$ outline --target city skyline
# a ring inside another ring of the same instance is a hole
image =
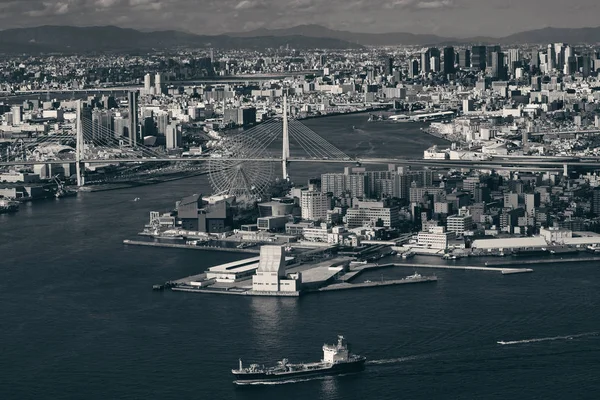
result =
[[[574,28],[599,26],[595,17],[600,11],[600,3],[593,0],[576,0],[567,4],[556,0],[542,1],[532,0],[518,3],[511,0],[493,0],[483,3],[473,0],[361,0],[347,1],[335,0],[324,3],[317,0],[229,0],[221,1],[209,0],[200,2],[184,0],[62,0],[55,2],[39,0],[17,1],[10,0],[0,4],[0,23],[4,29],[50,25],[94,26],[105,25],[114,25],[144,30],[177,30],[200,34],[222,34],[251,31],[255,29],[276,29],[308,24],[317,24],[331,29],[365,33],[407,32],[421,34],[431,34],[460,38],[471,36],[504,36],[520,32],[547,27]]]

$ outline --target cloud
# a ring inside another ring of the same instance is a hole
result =
[[[433,1],[423,1],[416,4],[416,8],[423,9],[438,9],[451,7],[454,5],[452,0],[435,0]]]
[[[95,4],[97,7],[104,8],[109,8],[113,6],[119,2],[119,0],[96,0]]]
[[[239,10],[243,10],[257,8],[261,8],[265,7],[265,5],[262,1],[258,0],[243,0],[237,4],[234,8],[234,9]]]
[[[437,9],[453,7],[454,5],[453,0],[431,0],[427,1],[411,0],[394,0],[384,4],[384,8],[391,9],[407,9],[416,10]]]

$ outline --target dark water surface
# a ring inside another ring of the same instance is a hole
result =
[[[0,215],[0,399],[493,399],[598,399],[600,366],[600,269],[597,263],[537,265],[533,274],[506,276],[490,272],[438,270],[438,283],[316,294],[297,299],[239,297],[151,291],[151,285],[199,272],[210,266],[242,257],[234,254],[123,246],[122,239],[133,237],[146,221],[150,210],[169,210],[179,197],[192,193],[209,192],[206,176],[163,184],[104,193],[86,193],[74,198],[25,205],[17,215]],[[319,360],[323,342],[332,342],[339,333],[346,335],[356,351],[371,360],[365,373],[289,384],[233,387],[230,372],[240,356],[248,362],[269,363],[286,356],[294,361]],[[384,141],[398,147],[398,141],[416,141],[411,151],[422,151],[432,140],[418,132],[398,133],[409,138],[396,139],[393,131],[371,132],[357,139],[342,139],[334,118],[309,121],[322,124],[318,131],[337,145]],[[304,166],[292,169],[293,178],[302,180],[321,170]],[[413,270],[385,270],[386,277],[411,275]],[[513,343],[499,346],[497,340]]]

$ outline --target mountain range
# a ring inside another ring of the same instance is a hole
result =
[[[260,29],[247,32],[230,33],[225,35],[199,35],[173,30],[144,32],[132,29],[112,26],[86,27],[58,26],[46,26],[11,29],[0,31],[0,53],[36,53],[59,52],[77,53],[88,52],[124,52],[161,50],[182,47],[195,48],[210,47],[227,49],[242,48],[254,49],[275,48],[287,45],[291,48],[303,49],[312,48],[342,49],[359,48],[366,46],[427,45],[468,44],[472,43],[508,45],[512,44],[533,43],[541,44],[563,42],[572,44],[583,43],[600,43],[600,27],[571,29],[559,28],[546,28],[518,33],[500,38],[485,37],[459,38],[443,37],[431,34],[415,34],[402,32],[373,34],[334,30],[317,25],[301,25],[283,29]]]

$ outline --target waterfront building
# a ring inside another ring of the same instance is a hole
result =
[[[286,262],[284,250],[281,246],[269,245],[267,246],[262,246],[260,250],[260,257],[258,266],[256,270],[256,274],[252,278],[252,290],[259,292],[299,292],[302,280],[300,272],[293,277],[287,278],[285,271],[285,266]]]
[[[565,240],[573,238],[573,233],[570,229],[566,229],[558,227],[551,227],[547,228],[543,227],[540,230],[540,236],[544,237],[548,244],[564,244]]]
[[[445,227],[441,226],[429,226],[428,231],[423,231],[418,233],[417,238],[417,245],[428,248],[433,249],[443,250],[449,248],[449,242],[453,239],[455,239],[456,235],[454,232],[447,232]]]
[[[209,198],[203,199],[201,195],[196,194],[185,197],[176,204],[177,217],[181,224],[182,229],[190,231],[212,233],[221,233],[230,230],[233,223],[229,200],[224,198]]]
[[[457,236],[462,236],[467,231],[471,230],[473,223],[473,218],[469,215],[455,215],[447,218],[447,229],[449,232],[453,232],[457,234]]]
[[[341,197],[347,193],[352,197],[362,198],[368,196],[368,177],[366,173],[366,169],[357,167],[356,168],[346,167],[343,173],[329,173],[321,175],[321,191],[324,193],[332,193],[334,197]]]

